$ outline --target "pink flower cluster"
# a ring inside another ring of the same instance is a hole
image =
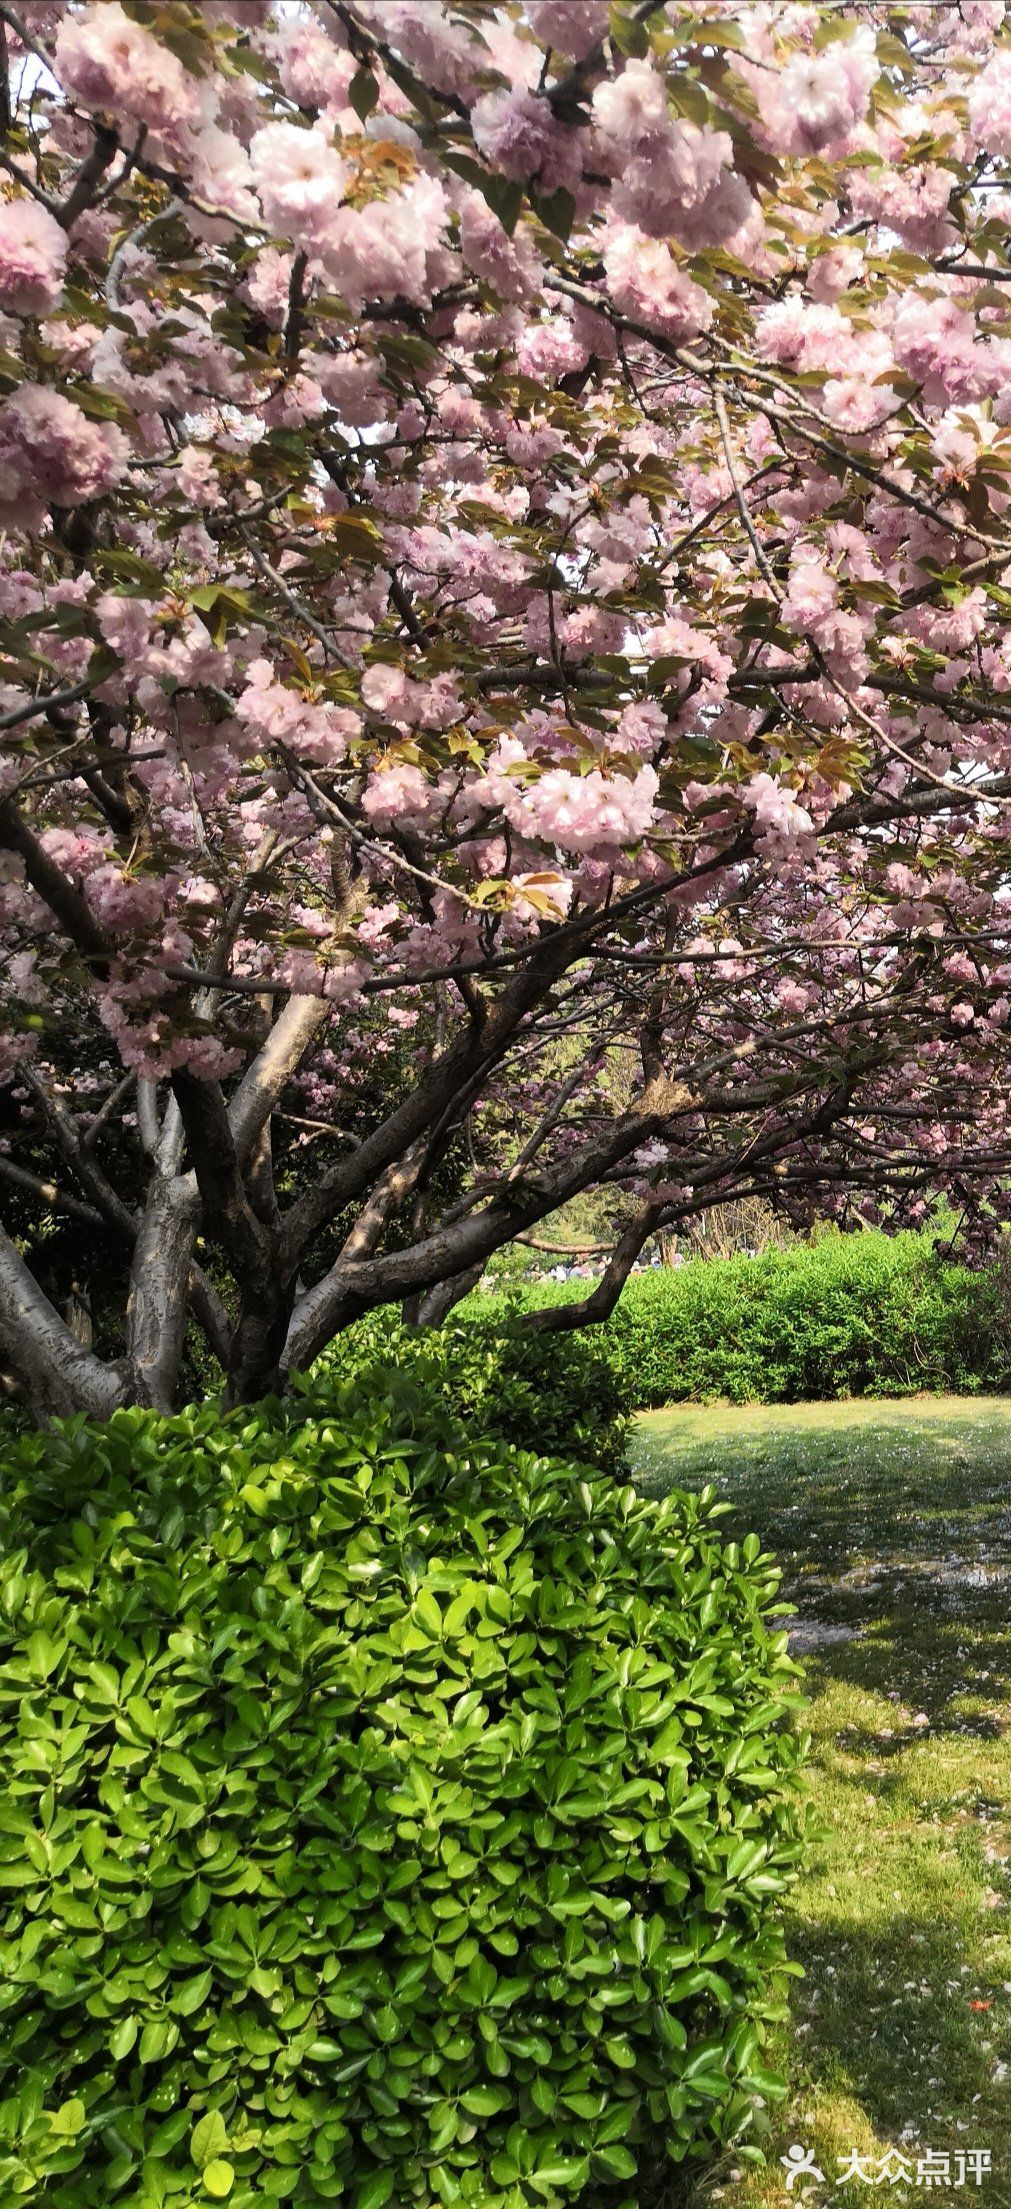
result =
[[[128,15],[118,0],[100,0],[74,14],[64,13],[56,41],[55,64],[61,83],[76,106],[110,122],[124,137],[145,134],[147,153],[185,174],[194,199],[240,221],[256,220],[257,209],[243,137],[236,129],[244,97],[233,90],[223,105],[220,84],[210,72],[193,73],[157,34]],[[74,230],[78,240],[87,217]]]
[[[680,343],[709,328],[713,318],[712,302],[706,292],[682,271],[669,248],[632,226],[614,226],[603,253],[606,278],[613,302],[623,313]]]
[[[396,759],[383,763],[370,779],[362,798],[362,810],[377,827],[390,827],[399,821],[408,823],[416,829],[429,824],[438,806],[439,793],[424,772],[412,762]]]
[[[616,180],[610,199],[615,213],[656,239],[673,237],[690,251],[725,242],[752,216],[752,200],[746,184],[734,171],[730,136],[677,119],[669,111],[664,77],[647,61],[630,60],[621,75],[596,86],[592,103],[595,137],[595,158]]]
[[[349,52],[337,49],[320,24],[311,18],[288,15],[279,18],[272,42],[272,50],[281,83],[288,96],[304,109],[324,110],[346,100],[348,86],[354,73],[355,63]]]
[[[344,194],[354,170],[334,146],[323,125],[306,128],[284,121],[273,121],[254,134],[250,148],[250,169],[266,224],[316,263],[330,286],[356,308],[367,298],[401,297],[421,305],[448,273],[451,263],[441,239],[448,215],[447,195],[438,179],[421,173],[406,188],[357,208],[345,203]],[[271,260],[267,274],[277,293],[269,299],[279,320],[286,309],[284,270]]]
[[[882,223],[912,248],[931,255],[939,254],[955,237],[948,210],[952,187],[952,172],[939,163],[916,162],[904,158],[902,165],[882,164],[866,169],[853,168],[849,173],[849,193],[854,220]]]
[[[491,286],[502,300],[518,300],[532,294],[536,288],[538,273],[537,259],[531,244],[522,231],[510,238],[481,192],[473,191],[462,194],[459,210],[460,246],[465,264]]]
[[[300,693],[277,681],[271,663],[262,659],[252,662],[247,671],[247,685],[236,703],[236,718],[260,746],[282,743],[302,760],[313,765],[332,766],[345,757],[349,738],[356,734],[360,725],[352,711],[329,704],[313,704],[302,697]]]
[[[607,36],[609,16],[607,0],[527,0],[526,14],[535,38],[546,48],[550,48],[575,60],[583,60],[597,43]]]
[[[459,693],[450,675],[439,675],[426,682],[416,682],[399,666],[376,664],[368,668],[362,680],[361,691],[363,702],[380,720],[404,727],[422,726],[433,728],[447,728],[459,719],[463,709]]]
[[[439,179],[420,173],[406,188],[358,209],[342,206],[335,215],[320,256],[328,281],[352,307],[358,307],[367,299],[402,298],[418,306],[426,303],[438,286],[449,279],[454,264],[441,239],[448,215],[448,197]]]
[[[816,643],[851,684],[862,680],[867,671],[865,644],[873,616],[840,607],[838,581],[814,546],[799,543],[792,556],[788,587],[782,606],[784,624]]]
[[[432,0],[360,0],[360,15],[383,40],[393,45],[425,82],[436,90],[468,101],[474,99],[482,71],[487,68],[489,59],[487,33],[481,41],[449,10],[432,4]]]
[[[0,212],[0,311],[23,315],[45,315],[58,303],[63,287],[67,249],[66,234],[46,208],[27,196],[4,203]]]
[[[548,769],[518,797],[511,809],[513,824],[519,832],[567,852],[590,853],[613,850],[643,837],[654,823],[658,776],[652,766],[644,765],[631,779],[620,776],[605,777],[597,768],[582,776],[563,768]]]
[[[518,182],[535,180],[545,192],[574,187],[580,173],[581,133],[572,126],[557,122],[548,101],[524,85],[485,94],[473,107],[471,122],[475,145],[503,175]]]
[[[812,835],[814,826],[811,815],[799,802],[794,792],[766,772],[761,772],[749,781],[742,793],[744,805],[753,813],[758,847],[773,858],[786,846]]]
[[[886,380],[897,364],[886,332],[857,323],[830,300],[808,301],[795,293],[760,312],[755,324],[755,349],[760,358],[807,372],[829,371],[817,404],[833,426],[845,432],[863,433],[880,424],[897,402],[895,388]]]
[[[995,52],[972,84],[969,92],[968,113],[970,131],[977,145],[988,153],[1004,156],[1011,154],[1011,52],[1004,48]]]
[[[252,175],[266,224],[278,235],[292,239],[301,250],[315,254],[321,253],[330,237],[348,179],[352,173],[348,163],[342,159],[322,129],[304,128],[282,120],[266,124],[252,139],[249,152]]]
[[[713,704],[725,700],[734,664],[732,657],[720,646],[715,637],[679,614],[672,614],[664,621],[652,627],[644,639],[645,647],[652,661],[669,658],[684,661],[683,673],[676,674],[672,687],[684,691],[694,682],[694,697],[700,704]]]
[[[870,92],[879,74],[874,28],[868,23],[848,38],[835,40],[821,53],[794,54],[772,79],[772,91],[760,102],[763,122],[778,151],[796,155],[816,154],[847,140],[866,114]]]
[[[162,1009],[152,1012],[134,999],[134,993],[114,984],[99,993],[98,1014],[108,1033],[113,1037],[123,1065],[147,1079],[156,1080],[183,1066],[202,1079],[223,1079],[240,1069],[243,1054],[214,1036],[174,1032],[168,1012]],[[161,976],[151,971],[148,995],[160,986]]]
[[[69,507],[93,501],[112,489],[121,478],[130,450],[125,434],[114,425],[92,421],[69,399],[45,386],[24,384],[0,405],[0,525],[18,534],[39,529],[50,506]]]
[[[931,297],[920,291],[899,299],[892,326],[892,340],[896,361],[923,385],[923,398],[931,405],[949,400],[959,404],[1006,391],[1011,359],[1011,344],[1006,338],[991,338],[981,343],[974,316],[949,295]]]
[[[471,792],[471,801],[503,813],[517,835],[577,855],[606,855],[646,835],[655,822],[659,778],[652,765],[643,765],[631,776],[618,774],[607,776],[595,767],[582,775],[565,766],[549,767],[532,776],[526,747],[518,737],[502,737],[488,762],[485,775]]]
[[[144,126],[178,145],[189,128],[199,126],[202,119],[199,82],[160,39],[125,13],[118,0],[105,0],[62,19],[56,43],[55,62],[58,78],[78,106],[108,116],[118,126],[125,121]]]

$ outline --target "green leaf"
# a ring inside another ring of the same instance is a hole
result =
[[[379,96],[379,86],[376,78],[372,71],[361,65],[352,78],[348,90],[348,101],[362,122],[366,122],[378,104]]]
[[[491,2116],[509,2106],[510,2096],[506,2089],[487,2086],[480,2086],[467,2090],[461,2097],[461,2104],[469,2114],[484,2118]]]
[[[573,2187],[581,2184],[587,2175],[590,2160],[585,2155],[579,2158],[560,2158],[539,2167],[528,2175],[526,2182],[536,2193],[548,2196],[562,2187]]]
[[[499,176],[488,176],[481,172],[479,188],[508,235],[513,235],[524,202],[524,189],[522,183]]]
[[[232,2164],[224,2159],[214,2158],[203,2167],[202,2182],[205,2190],[213,2199],[220,2200],[227,2198],[233,2187],[235,2174]]]
[[[181,1984],[170,1997],[170,2006],[175,2014],[189,2016],[202,2006],[207,1997],[213,1982],[213,1971],[208,1968]]]
[[[615,4],[609,9],[609,36],[618,51],[627,58],[645,59],[650,49],[649,35],[644,21],[638,20],[622,6]]]
[[[621,2179],[628,2179],[636,2177],[637,2167],[636,2158],[628,2148],[618,2143],[596,2147],[593,2152],[594,2164],[601,2167],[607,2175]]]
[[[371,563],[382,557],[384,549],[381,533],[374,522],[365,514],[338,514],[329,521],[325,541],[346,558]]]
[[[135,2014],[124,2018],[116,2027],[110,2037],[109,2045],[112,2056],[117,2060],[121,2060],[130,2053],[138,2037],[139,2021]]]
[[[217,585],[199,587],[189,593],[189,603],[200,615],[216,646],[220,647],[225,641],[230,623],[250,618],[253,610],[248,591]]]
[[[443,1618],[438,1604],[433,1595],[425,1588],[418,1592],[413,1606],[414,1615],[418,1622],[433,1639],[441,1639],[443,1628]]]
[[[572,194],[562,187],[549,194],[538,193],[530,195],[537,214],[551,232],[565,243],[569,238],[575,213],[575,201]]]
[[[194,2127],[190,2141],[190,2151],[193,2162],[200,2168],[222,2156],[229,2146],[228,2132],[221,2112],[216,2109],[205,2114]]]
[[[356,2196],[355,2209],[383,2209],[393,2194],[393,2172],[389,2169],[381,2169],[373,2173],[367,2180]]]

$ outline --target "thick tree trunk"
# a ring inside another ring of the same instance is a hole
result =
[[[166,1412],[173,1407],[185,1337],[191,1269],[200,1213],[200,1198],[192,1175],[157,1174],[152,1184],[135,1248],[127,1307],[127,1342],[137,1401]]]
[[[253,1402],[264,1396],[284,1393],[287,1383],[283,1357],[294,1298],[293,1284],[263,1298],[250,1297],[234,1327],[224,1400],[230,1405]]]

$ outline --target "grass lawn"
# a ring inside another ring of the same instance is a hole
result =
[[[652,1492],[713,1481],[736,1508],[727,1532],[756,1531],[785,1567],[785,1596],[798,1607],[793,1646],[805,1663],[811,1706],[813,1796],[828,1832],[791,1906],[790,1951],[805,1969],[773,2059],[791,2081],[790,2100],[776,2112],[774,2159],[765,2171],[717,2172],[708,2193],[739,2209],[783,2209],[792,2200],[860,2204],[947,2199],[945,2185],[839,2183],[840,2161],[858,2150],[876,2178],[889,2147],[902,2149],[913,2164],[931,2148],[950,2155],[951,2192],[956,2190],[958,2150],[990,2149],[994,2172],[961,2188],[988,2209],[1011,2206],[1011,1400],[933,1398],[777,1407],[683,1407],[641,1417],[634,1446],[637,1479]],[[811,2150],[826,2182],[798,2181],[789,2193],[778,2159],[794,2141]]]

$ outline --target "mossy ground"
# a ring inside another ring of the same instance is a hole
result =
[[[636,1478],[651,1491],[713,1482],[736,1507],[727,1532],[756,1531],[781,1560],[812,1701],[812,1791],[826,1832],[790,1908],[790,1950],[805,1968],[773,2058],[791,2082],[789,2100],[778,2110],[767,2169],[714,2172],[705,2190],[738,2209],[780,2209],[805,2196],[803,2180],[788,2192],[779,2158],[794,2141],[811,2150],[825,2182],[809,2181],[808,2203],[941,2202],[950,2188],[892,2182],[837,2184],[841,2163],[856,2149],[875,2173],[890,2147],[902,2150],[913,2169],[929,2148],[950,2155],[951,2193],[971,2194],[986,2209],[1011,2209],[1011,1400],[926,1398],[776,1407],[686,1407],[642,1416],[635,1437]],[[990,2149],[993,2174],[957,2188],[959,2151]]]

